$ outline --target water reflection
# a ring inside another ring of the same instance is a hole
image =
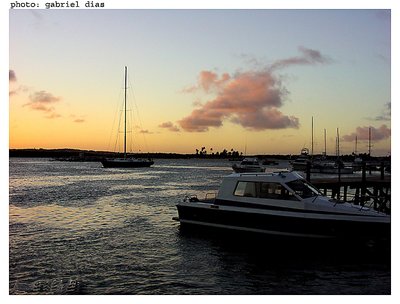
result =
[[[207,266],[213,273],[218,285],[227,294],[357,294],[369,294],[390,293],[390,284],[386,275],[390,270],[390,248],[374,247],[369,247],[365,244],[320,242],[316,243],[312,241],[291,239],[272,238],[268,236],[260,236],[233,233],[217,232],[207,229],[179,229],[180,241],[179,252],[181,267],[191,267],[200,269]],[[202,248],[208,248],[207,260],[196,252],[203,252]],[[211,292],[207,289],[199,292],[201,294]],[[216,293],[214,289],[211,293]]]
[[[103,169],[100,163],[76,163],[10,159],[9,229],[9,277],[11,294],[269,294],[347,293],[384,294],[390,293],[390,269],[387,255],[378,263],[379,257],[364,258],[369,251],[356,252],[349,247],[341,250],[316,247],[312,250],[303,243],[280,243],[245,238],[221,236],[213,232],[186,232],[181,230],[179,223],[172,220],[177,214],[175,204],[189,193],[202,197],[217,190],[223,176],[232,172],[229,161],[187,160],[159,160],[154,167],[145,170]]]

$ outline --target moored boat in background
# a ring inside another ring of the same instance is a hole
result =
[[[241,164],[236,164],[232,165],[232,169],[237,173],[248,172],[263,172],[266,170],[260,164],[257,158],[245,158],[239,163]]]
[[[127,143],[126,137],[127,133],[127,78],[128,76],[127,71],[127,67],[125,67],[124,72],[124,149],[123,158],[105,158],[101,160],[101,162],[104,168],[130,168],[149,167],[155,163],[150,159],[140,159],[131,157],[127,157],[126,145]]]

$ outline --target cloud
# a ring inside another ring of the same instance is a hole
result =
[[[391,129],[389,128],[384,124],[378,128],[373,127],[357,127],[356,132],[354,132],[348,135],[344,135],[342,138],[343,141],[351,142],[354,141],[356,136],[357,136],[357,140],[369,140],[369,129],[371,128],[371,139],[375,141],[383,140],[391,137]]]
[[[53,96],[52,94],[43,90],[42,91],[38,91],[34,93],[29,96],[30,97],[31,103],[40,104],[49,104],[54,103],[60,101],[60,98],[58,97]]]
[[[310,49],[303,47],[299,47],[299,50],[301,54],[301,56],[297,56],[281,60],[279,60],[275,62],[270,66],[270,71],[283,68],[293,65],[309,65],[324,64],[328,64],[332,62],[332,60],[328,57],[324,55],[322,55],[319,51]]]
[[[333,61],[316,50],[299,47],[300,56],[279,60],[258,70],[244,71],[231,75],[227,73],[218,74],[211,71],[200,71],[198,78],[198,83],[191,87],[184,89],[183,92],[192,93],[199,90],[208,94],[213,93],[214,97],[203,104],[197,102],[198,107],[190,114],[177,122],[183,130],[190,132],[207,132],[211,126],[217,128],[222,126],[224,121],[227,120],[240,125],[247,129],[259,131],[269,129],[299,128],[299,120],[296,116],[286,115],[279,110],[283,105],[288,92],[282,85],[280,79],[273,73],[277,70],[293,65],[308,65],[327,64]]]
[[[38,91],[33,93],[34,94],[29,95],[30,102],[29,102],[23,105],[26,106],[33,110],[40,111],[42,111],[48,113],[45,117],[48,118],[57,118],[62,116],[58,114],[57,114],[53,105],[54,104],[60,101],[61,99],[60,97],[56,97],[50,93],[43,90],[42,91]]]
[[[198,86],[205,90],[210,90],[211,88],[217,92],[215,99],[209,101],[199,108],[194,110],[190,115],[178,121],[178,123],[185,131],[194,132],[204,132],[209,130],[209,127],[222,127],[224,119],[229,119],[233,122],[241,125],[246,128],[256,130],[287,128],[298,128],[299,124],[298,119],[292,116],[287,116],[276,109],[283,105],[283,99],[286,93],[286,89],[282,88],[280,82],[269,71],[262,71],[256,72],[252,71],[241,73],[231,76],[225,74],[219,78],[215,73],[203,71],[199,78],[200,82]]]
[[[201,71],[198,78],[198,84],[194,86],[187,88],[183,89],[183,92],[190,93],[192,93],[198,90],[202,90],[207,93],[211,92],[213,90],[217,89],[231,78],[229,74],[227,73],[223,73],[219,79],[219,77],[216,73],[209,71]]]
[[[32,93],[28,97],[30,102],[23,104],[23,107],[27,107],[31,109],[31,110],[40,111],[45,114],[44,118],[52,119],[62,117],[62,115],[57,113],[54,105],[61,101],[61,97],[57,97],[50,93],[44,90],[36,91]],[[23,85],[19,85],[17,89],[9,91],[9,95],[10,97],[17,94],[21,92],[28,93],[33,91],[33,89]],[[16,74],[14,70],[9,69],[9,77],[10,87],[12,82],[17,82]],[[70,115],[71,118],[73,118],[73,122],[77,123],[81,123],[85,122],[85,118],[77,117],[74,115]]]
[[[9,95],[10,97],[18,94],[22,92],[23,93],[28,92],[30,89],[28,87],[21,85],[17,88],[17,89],[9,91]]]
[[[59,114],[54,112],[50,112],[50,114],[45,116],[45,118],[52,119],[61,117],[63,116]]]
[[[167,122],[165,122],[159,125],[160,128],[164,128],[169,130],[170,131],[174,132],[178,132],[181,130],[171,122],[169,121]]]
[[[371,118],[369,118],[370,120],[381,121],[390,121],[391,119],[391,102],[387,102],[389,103],[385,103],[384,108],[381,112],[381,114],[375,117]]]
[[[86,122],[86,119],[85,121],[84,116],[79,116],[74,114],[70,114],[69,116],[75,124],[76,123],[82,123]]]
[[[9,70],[9,82],[16,82],[17,80],[15,72],[13,70]]]
[[[14,70],[9,70],[9,83],[11,86],[11,83],[16,83],[17,81],[17,79],[16,74]],[[15,90],[10,90],[9,92],[9,96],[12,96],[17,94],[20,89],[13,89]]]
[[[139,133],[144,134],[153,134],[153,132],[151,132],[148,130],[140,130]]]

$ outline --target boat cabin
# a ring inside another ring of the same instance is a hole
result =
[[[255,198],[292,201],[300,201],[307,198],[314,197],[320,194],[317,189],[302,178],[302,176],[295,172],[286,172],[282,173],[252,173],[232,174],[224,178],[216,198],[222,200],[243,200],[243,198]]]

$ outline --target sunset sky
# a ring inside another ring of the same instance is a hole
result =
[[[124,65],[129,69],[129,93],[133,90],[135,103],[130,111],[136,119],[133,123],[133,151],[193,153],[202,147],[215,152],[234,149],[249,154],[298,154],[303,147],[311,148],[311,119],[314,118],[314,154],[324,151],[324,128],[327,133],[327,154],[335,154],[336,128],[340,131],[341,154],[353,153],[356,135],[359,153],[368,152],[368,128],[372,130],[372,155],[389,155],[391,148],[391,10],[288,10],[257,9],[243,10],[213,9],[147,10],[130,9],[112,10],[9,10],[9,148],[70,148],[114,151],[115,146],[113,136],[117,133],[118,107],[122,102]]]

